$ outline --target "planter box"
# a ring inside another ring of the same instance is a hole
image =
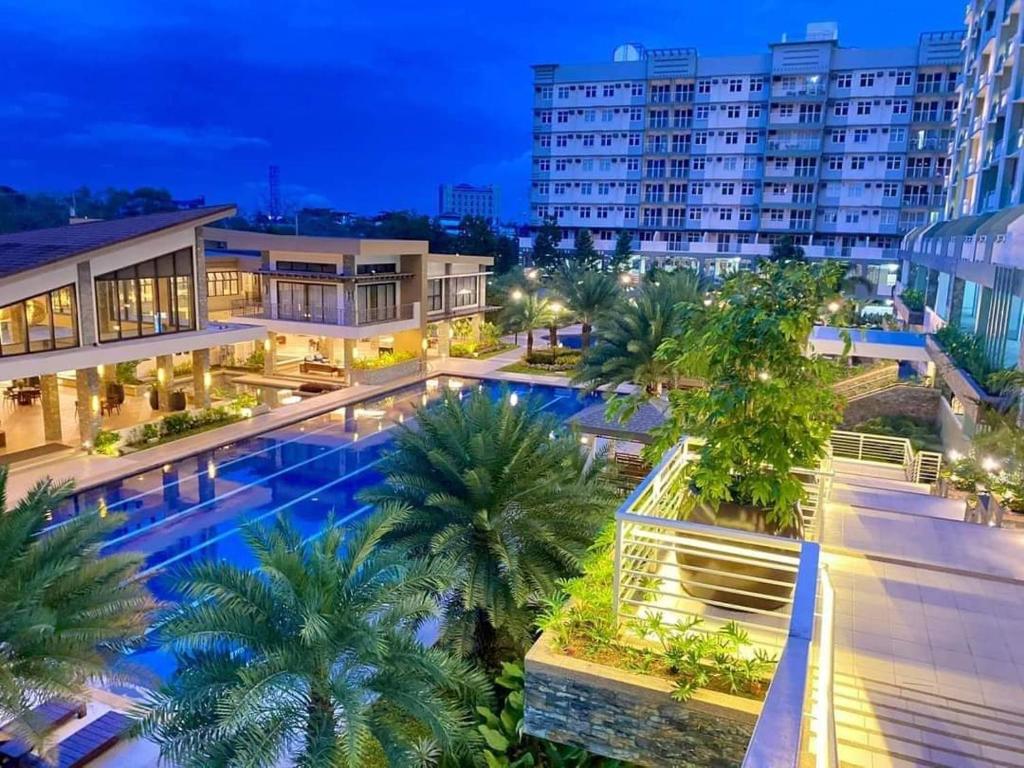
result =
[[[525,731],[535,736],[583,748],[596,754],[654,768],[726,768],[741,765],[763,703],[758,701],[705,690],[698,691],[691,700],[683,704],[670,698],[674,685],[665,679],[636,674],[560,654],[543,635],[526,655]]]
[[[932,336],[927,336],[926,341],[926,348],[944,382],[962,403],[965,414],[970,418],[972,425],[979,421],[979,404],[987,404],[995,409],[1005,405],[1007,398],[988,394],[968,372],[958,367],[952,359]]]
[[[421,369],[422,362],[417,358],[383,368],[369,369],[350,369],[350,378],[352,384],[374,385],[388,383],[395,380],[417,374]]]

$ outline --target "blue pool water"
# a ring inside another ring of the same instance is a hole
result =
[[[382,480],[376,468],[392,440],[389,428],[413,416],[415,411],[453,386],[466,393],[478,388],[497,398],[503,385],[537,407],[564,420],[596,400],[597,396],[581,397],[575,389],[540,385],[513,384],[441,377],[315,417],[79,493],[55,512],[54,526],[69,517],[99,509],[100,514],[121,513],[127,519],[108,541],[105,552],[142,552],[151,589],[160,600],[177,599],[170,578],[177,568],[203,560],[226,560],[244,567],[255,564],[242,539],[239,526],[250,521],[272,521],[277,514],[285,514],[304,535],[314,536],[332,513],[337,523],[360,519],[370,511],[356,499],[360,491]],[[138,660],[162,678],[171,674],[173,661],[157,649],[138,654]]]
[[[839,340],[843,331],[849,332],[853,341],[857,341],[878,344],[904,345],[908,346],[925,347],[925,334],[909,331],[870,329],[842,328],[831,326],[815,326],[812,330],[812,338],[826,340]]]
[[[571,349],[582,349],[582,338],[581,334],[568,334],[558,333],[557,340],[560,346]],[[596,337],[592,335],[589,346],[593,346],[596,342]],[[550,342],[550,337],[546,336],[545,341]]]

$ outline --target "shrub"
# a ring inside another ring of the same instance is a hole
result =
[[[565,593],[549,601],[538,624],[558,650],[567,655],[641,674],[662,677],[674,681],[673,699],[686,702],[698,689],[707,688],[750,698],[763,698],[777,662],[776,658],[760,649],[754,649],[747,633],[733,621],[714,631],[701,629],[702,619],[695,616],[666,624],[659,613],[631,619],[622,626],[616,623],[613,607],[614,571],[614,527],[609,526],[601,535],[585,561],[583,576],[565,582]]]
[[[173,366],[173,377],[179,377],[186,376],[192,373],[193,368],[191,360],[186,362]]]
[[[137,374],[137,368],[141,361],[137,360],[129,360],[115,364],[115,379],[118,383],[125,384],[139,384],[141,381]]]
[[[143,425],[140,429],[139,439],[143,442],[159,439],[161,435],[161,430],[159,424],[155,423],[148,423]]]
[[[988,384],[988,379],[995,371],[986,354],[984,341],[981,337],[967,333],[952,325],[946,325],[935,333],[935,338],[953,361],[956,366],[969,373],[981,387],[986,388]]]
[[[121,435],[113,431],[100,429],[93,442],[93,448],[96,453],[108,456],[118,456],[120,453],[117,447],[121,440]]]
[[[255,394],[247,392],[241,392],[234,396],[228,408],[236,413],[238,413],[247,408],[252,409],[258,404],[258,399]]]
[[[180,412],[167,415],[161,420],[161,431],[163,436],[172,436],[181,434],[190,431],[193,427],[193,417],[191,413],[187,412]]]
[[[246,358],[241,367],[251,370],[263,371],[265,361],[265,353],[262,347],[258,347]]]
[[[907,289],[900,294],[900,298],[909,311],[920,312],[924,310],[925,302],[925,296],[920,290],[914,289]]]
[[[471,318],[459,318],[451,322],[452,337],[457,339],[470,340],[473,338],[473,322]]]
[[[915,450],[924,450],[938,452],[942,452],[942,442],[936,426],[933,422],[920,420],[904,415],[884,415],[867,420],[854,426],[852,431],[864,433],[870,433],[905,438],[909,440]]]
[[[351,367],[357,370],[373,370],[385,368],[415,359],[417,354],[405,351],[390,352],[383,353],[374,358],[364,358],[353,361]]]

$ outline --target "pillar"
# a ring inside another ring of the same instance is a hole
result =
[[[78,409],[79,434],[83,447],[91,448],[102,425],[102,418],[100,408],[100,378],[96,367],[76,370],[76,382]]]
[[[451,336],[451,325],[449,321],[445,320],[437,323],[438,347],[439,355],[443,358],[448,357],[450,352]]]
[[[351,372],[351,366],[354,360],[354,341],[351,339],[343,339],[342,359],[343,367],[345,372],[346,382],[351,385],[352,381]]]
[[[264,375],[268,376],[273,375],[276,369],[276,346],[274,333],[268,331],[267,336],[263,343],[264,357]]]
[[[59,397],[59,384],[56,374],[48,374],[40,376],[41,402],[43,414],[44,440],[48,442],[62,442],[62,434],[61,417]]]
[[[210,365],[210,349],[199,349],[192,351],[193,404],[198,408],[209,408],[211,401],[210,390],[211,386]]]
[[[161,355],[156,357],[156,369],[157,381],[156,386],[158,397],[159,411],[170,411],[170,394],[173,384],[174,370],[173,355]]]

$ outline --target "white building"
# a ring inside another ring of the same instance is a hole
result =
[[[721,272],[769,251],[772,242],[791,234],[810,256],[840,256],[877,265],[892,265],[902,233],[935,218],[943,206],[942,183],[949,167],[946,155],[956,103],[955,87],[961,66],[960,31],[922,35],[917,45],[890,49],[841,48],[834,24],[809,25],[805,39],[773,43],[767,53],[726,57],[703,57],[693,48],[647,50],[637,45],[621,46],[612,61],[596,65],[535,65],[531,223],[535,228],[550,216],[563,228],[563,247],[569,248],[578,228],[592,229],[599,249],[610,251],[620,230],[633,232],[636,251],[659,260],[670,259]],[[891,266],[883,266],[876,279],[892,273]]]

